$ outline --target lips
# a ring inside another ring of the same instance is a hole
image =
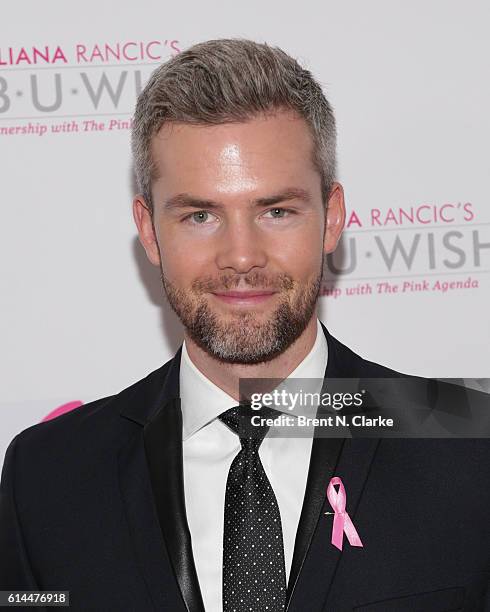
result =
[[[213,292],[213,295],[220,300],[229,304],[242,305],[255,305],[268,299],[276,293],[275,291],[269,291],[254,290],[250,291],[237,291]]]
[[[214,292],[214,295],[221,297],[240,298],[244,299],[254,297],[264,296],[271,295],[275,293],[274,291],[259,291],[256,290],[252,291],[234,291],[218,292]]]

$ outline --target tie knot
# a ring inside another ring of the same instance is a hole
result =
[[[280,415],[279,411],[266,407],[262,407],[258,410],[252,409],[250,404],[242,404],[233,407],[219,415],[219,419],[229,427],[232,431],[238,435],[243,446],[245,442],[255,440],[257,449],[269,430],[269,425],[263,424],[262,418],[274,418]]]

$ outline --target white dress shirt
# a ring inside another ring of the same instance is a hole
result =
[[[180,368],[180,392],[183,421],[183,459],[185,500],[187,519],[191,535],[193,555],[205,608],[208,612],[222,612],[222,557],[225,491],[228,472],[232,461],[241,448],[238,436],[216,417],[239,402],[210,381],[191,361],[184,340]],[[281,517],[287,580],[290,572],[297,528],[302,507],[311,451],[312,437],[271,437],[267,435],[259,448],[259,456],[277,499]],[[327,343],[320,323],[317,318],[317,333],[315,342],[310,352],[288,377],[323,379],[328,357]]]

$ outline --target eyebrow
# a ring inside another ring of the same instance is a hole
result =
[[[180,193],[164,201],[163,208],[167,210],[172,210],[182,208],[192,208],[201,209],[205,208],[212,209],[221,209],[225,208],[223,204],[219,202],[195,197],[187,193]],[[251,201],[252,205],[256,207],[265,207],[284,202],[295,200],[300,200],[307,203],[311,201],[311,196],[309,192],[300,188],[288,188],[278,193],[270,196],[255,199]]]

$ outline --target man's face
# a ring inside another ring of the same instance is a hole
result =
[[[244,123],[199,126],[184,124],[166,124],[152,141],[152,154],[158,177],[152,185],[154,208],[153,223],[140,197],[134,201],[134,213],[141,240],[152,263],[160,266],[163,284],[170,304],[197,345],[217,359],[230,363],[252,364],[270,360],[286,350],[303,332],[314,314],[321,282],[323,253],[334,248],[341,231],[344,217],[342,191],[337,184],[327,227],[319,174],[312,162],[312,139],[305,121],[294,113],[282,111],[270,116],[261,116]]]

